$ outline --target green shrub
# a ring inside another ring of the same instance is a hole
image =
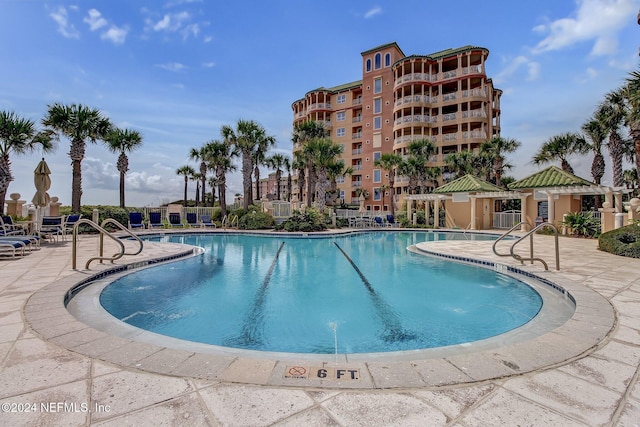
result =
[[[276,230],[284,230],[290,232],[300,231],[305,232],[310,232],[326,230],[327,228],[325,215],[321,213],[316,209],[312,208],[308,208],[304,211],[295,210],[290,218],[276,226]]]
[[[598,220],[594,218],[591,212],[573,212],[565,214],[562,225],[570,229],[573,235],[588,237],[594,237],[599,234],[600,224]]]
[[[637,225],[630,225],[601,234],[598,240],[600,250],[621,256],[636,258],[640,258],[640,227]]]
[[[249,212],[238,219],[238,228],[246,230],[267,229],[273,228],[275,220],[272,216],[267,213],[254,211]]]

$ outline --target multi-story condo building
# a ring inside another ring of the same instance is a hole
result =
[[[322,121],[330,132],[330,139],[342,146],[344,163],[353,169],[353,175],[344,177],[338,184],[341,199],[348,204],[359,204],[360,188],[368,192],[364,207],[369,210],[387,210],[391,201],[383,189],[389,184],[386,172],[374,166],[374,162],[384,153],[393,152],[405,156],[411,140],[430,139],[437,147],[437,153],[429,160],[429,166],[444,166],[444,159],[448,154],[464,150],[478,150],[481,143],[500,134],[500,98],[502,91],[493,87],[492,80],[486,76],[485,64],[490,51],[482,47],[466,46],[425,55],[405,55],[397,44],[393,42],[362,52],[362,80],[329,88],[322,87],[307,92],[305,97],[292,103],[294,127],[305,120]],[[407,188],[408,180],[404,177],[397,177],[395,183],[396,207]],[[299,200],[305,200],[297,187],[293,191]],[[297,143],[293,148],[294,153],[302,148]]]

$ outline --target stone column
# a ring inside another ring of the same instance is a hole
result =
[[[26,200],[19,200],[21,196],[19,193],[10,193],[10,200],[6,200],[7,208],[7,215],[18,216],[22,217],[22,208]]]
[[[477,199],[474,197],[470,197],[469,199],[471,206],[471,214],[470,229],[472,230],[476,230],[476,205]]]
[[[434,228],[439,228],[439,211],[440,199],[436,198],[434,201]]]
[[[525,224],[527,221],[527,202],[528,194],[524,195],[522,195],[521,200],[521,222],[523,223],[521,226],[521,231],[527,231],[527,225]]]
[[[548,204],[548,222],[555,225],[555,202],[554,195],[552,194],[548,194],[547,198]]]
[[[429,225],[430,207],[430,200],[425,200],[425,219],[427,227]],[[435,222],[434,225],[435,227]]]
[[[50,198],[50,202],[49,206],[50,210],[50,216],[60,216],[60,209],[61,203],[57,200],[59,200],[59,198],[54,196]]]
[[[611,207],[611,203],[607,201],[603,203],[603,207],[598,210],[601,212],[601,233],[605,233],[605,232],[613,230],[615,225],[615,209]]]

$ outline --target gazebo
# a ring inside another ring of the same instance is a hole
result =
[[[434,219],[439,217],[440,202],[447,201],[445,208],[446,228],[467,228],[472,230],[493,228],[494,203],[491,202],[496,199],[517,199],[522,197],[518,191],[507,191],[502,188],[471,175],[468,174],[435,189],[432,194],[406,195],[408,217],[411,213],[414,201],[424,201],[426,217],[429,218],[430,204],[434,203]],[[433,224],[436,229],[438,224]]]

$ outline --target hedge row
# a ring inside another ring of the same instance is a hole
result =
[[[621,256],[637,258],[640,258],[640,226],[635,224],[613,230],[603,234],[599,237],[599,249],[606,252]]]

